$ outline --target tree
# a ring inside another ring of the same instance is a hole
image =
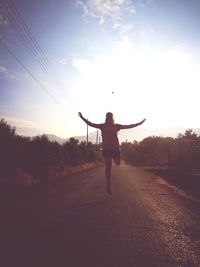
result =
[[[16,154],[16,136],[15,132],[16,130],[15,128],[10,126],[4,119],[1,119],[0,122],[0,169],[2,172],[9,171],[13,171],[16,167],[16,159],[17,155]]]
[[[69,138],[71,139],[67,142],[65,142],[63,146],[64,148],[65,153],[68,155],[68,160],[69,160],[68,164],[73,166],[77,165],[81,163],[81,152],[79,148],[79,144],[78,146],[79,141],[74,138]]]
[[[47,178],[49,171],[52,172],[53,167],[55,169],[68,165],[78,165],[84,162],[91,161],[95,161],[101,159],[101,155],[97,146],[90,143],[87,144],[83,141],[80,145],[78,140],[74,138],[70,138],[69,141],[62,145],[61,145],[56,142],[50,142],[46,135],[38,136],[32,138],[20,136],[15,133],[15,128],[11,127],[4,119],[0,119],[0,169],[1,173],[6,172],[12,172],[17,169],[23,170],[40,178]]]
[[[168,164],[170,157],[170,145],[173,139],[174,138],[167,138],[156,136],[151,136],[144,139],[140,142],[134,141],[134,143],[123,143],[121,147],[122,149],[122,155],[125,160],[127,160],[132,163],[138,165],[149,165],[147,166],[155,165],[159,165]]]

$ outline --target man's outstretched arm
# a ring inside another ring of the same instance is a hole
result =
[[[81,112],[78,112],[79,117],[87,124],[92,127],[96,128],[100,128],[101,124],[96,124],[91,122],[85,118],[83,116]]]
[[[145,119],[143,119],[143,120],[137,123],[128,125],[123,125],[119,124],[119,128],[122,129],[128,129],[136,127],[142,124],[147,120]]]

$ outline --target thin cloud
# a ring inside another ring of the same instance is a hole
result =
[[[100,21],[106,17],[116,17],[121,15],[121,9],[123,6],[125,1],[117,1],[99,0],[89,0],[86,2],[82,1],[78,0],[80,1],[77,1],[77,5],[82,8],[82,9],[84,13],[83,15],[86,16],[91,16],[97,18],[99,18]]]
[[[0,25],[7,25],[8,24],[8,20],[1,14],[0,15]]]
[[[74,61],[75,58],[72,56],[66,56],[68,57],[64,57],[60,59],[56,60],[59,64],[66,65],[72,65]]]
[[[83,1],[79,0],[78,2],[77,0],[77,6],[81,8],[83,12],[83,17],[91,17],[96,18],[99,20],[99,24],[101,24],[105,23],[108,19],[112,19],[114,25],[118,22],[119,26],[121,21],[125,14],[123,13],[127,12],[134,13],[136,12],[135,8],[133,4],[130,0],[93,0]]]
[[[72,61],[72,66],[78,69],[80,73],[82,73],[83,74],[88,72],[89,69],[92,72],[93,65],[92,64],[93,61],[87,60],[89,59],[81,58],[74,58],[73,63]]]
[[[4,105],[0,103],[0,114],[1,114],[0,118],[4,117],[3,114],[6,114],[7,110],[7,107]]]
[[[74,56],[70,56],[72,57],[64,57],[56,61],[60,64],[65,65],[71,65],[71,67],[75,68],[81,73],[83,73],[88,70],[89,67],[93,67],[91,65],[91,60],[90,62],[89,58],[85,57],[85,58]]]
[[[4,119],[13,126],[17,128],[21,128],[28,129],[41,132],[45,130],[44,127],[43,127],[39,124],[33,121],[22,119],[16,118],[14,117],[4,116]]]
[[[132,29],[133,31],[133,24],[129,23],[127,23],[125,24],[116,22],[116,23],[112,25],[113,29],[118,30],[121,36],[126,36]]]
[[[13,79],[16,78],[14,74],[8,70],[5,66],[1,65],[0,66],[0,79],[1,77]]]

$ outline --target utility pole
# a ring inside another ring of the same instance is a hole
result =
[[[88,123],[87,126],[87,131],[86,144],[88,147]]]
[[[98,145],[98,130],[97,128],[96,139],[96,145]]]
[[[88,125],[87,123],[87,127],[86,140],[86,162],[88,162]]]

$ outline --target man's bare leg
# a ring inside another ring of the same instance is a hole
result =
[[[112,194],[111,185],[111,174],[112,162],[112,158],[105,158],[105,165],[106,165],[105,169],[105,173],[107,184],[107,193],[111,195]]]
[[[117,166],[121,165],[120,164],[120,157],[116,157],[112,159],[114,160],[114,161]]]

